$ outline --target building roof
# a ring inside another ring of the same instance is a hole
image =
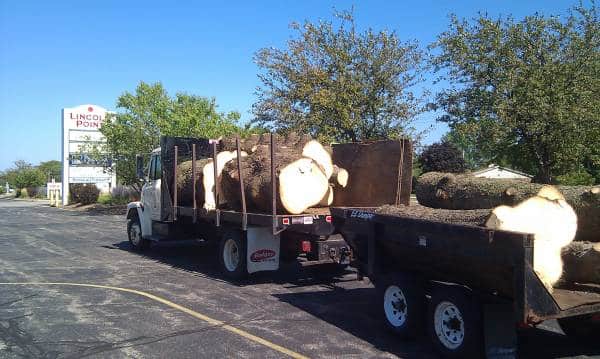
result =
[[[533,178],[533,175],[528,174],[517,170],[506,167],[498,166],[500,165],[490,164],[488,167],[472,172],[472,175],[475,176],[482,175],[488,172],[494,171],[497,170],[504,171],[516,174],[522,176],[530,178]]]

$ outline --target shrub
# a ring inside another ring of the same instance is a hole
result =
[[[419,157],[419,163],[423,172],[432,172],[430,171],[460,173],[466,171],[466,163],[462,156],[461,152],[454,144],[447,142],[435,143],[425,148],[421,155]]]
[[[27,194],[30,198],[34,198],[38,197],[39,192],[37,186],[30,186],[26,188]]]
[[[111,194],[113,199],[120,203],[128,203],[132,201],[137,201],[140,197],[139,192],[130,186],[116,186],[111,190]]]
[[[560,184],[565,185],[594,185],[595,181],[594,176],[583,169],[580,169],[563,175],[557,176],[557,180]]]
[[[95,184],[71,184],[70,187],[71,200],[74,202],[84,204],[92,204],[97,202],[99,197],[100,191]]]
[[[112,197],[110,194],[106,193],[103,193],[99,195],[97,202],[101,204],[105,204],[108,205],[112,204]]]
[[[26,188],[23,188],[17,191],[16,192],[16,197],[25,198],[29,198],[28,193]]]

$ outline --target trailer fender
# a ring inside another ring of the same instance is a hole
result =
[[[126,220],[132,219],[136,217],[139,219],[141,227],[143,237],[148,237],[152,235],[151,225],[151,221],[148,215],[146,215],[143,209],[143,204],[138,201],[132,202],[128,203],[127,207]]]

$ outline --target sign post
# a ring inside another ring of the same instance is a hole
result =
[[[94,184],[103,192],[109,192],[116,184],[116,175],[108,158],[104,159],[92,158],[89,153],[85,153],[86,146],[100,145],[107,140],[99,130],[106,118],[107,110],[99,106],[93,105],[81,105],[76,107],[62,109],[62,162],[63,166],[62,175],[62,205],[68,204],[69,198],[69,183],[81,183]]]

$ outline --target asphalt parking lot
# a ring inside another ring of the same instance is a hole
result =
[[[52,208],[40,203],[0,199],[0,358],[61,358],[104,357],[153,358],[229,357],[276,358],[287,356],[363,358],[376,357],[425,358],[435,356],[429,349],[426,341],[402,342],[386,331],[378,316],[378,308],[374,303],[374,291],[368,281],[358,281],[351,270],[341,271],[334,268],[307,269],[294,265],[287,266],[279,273],[258,275],[243,283],[230,283],[216,271],[216,256],[212,249],[198,245],[173,246],[161,245],[142,253],[132,251],[126,238],[124,217],[109,215],[93,215]],[[560,333],[552,322],[540,328],[526,331],[519,336],[521,356],[563,357],[600,355],[597,349],[578,346]]]

